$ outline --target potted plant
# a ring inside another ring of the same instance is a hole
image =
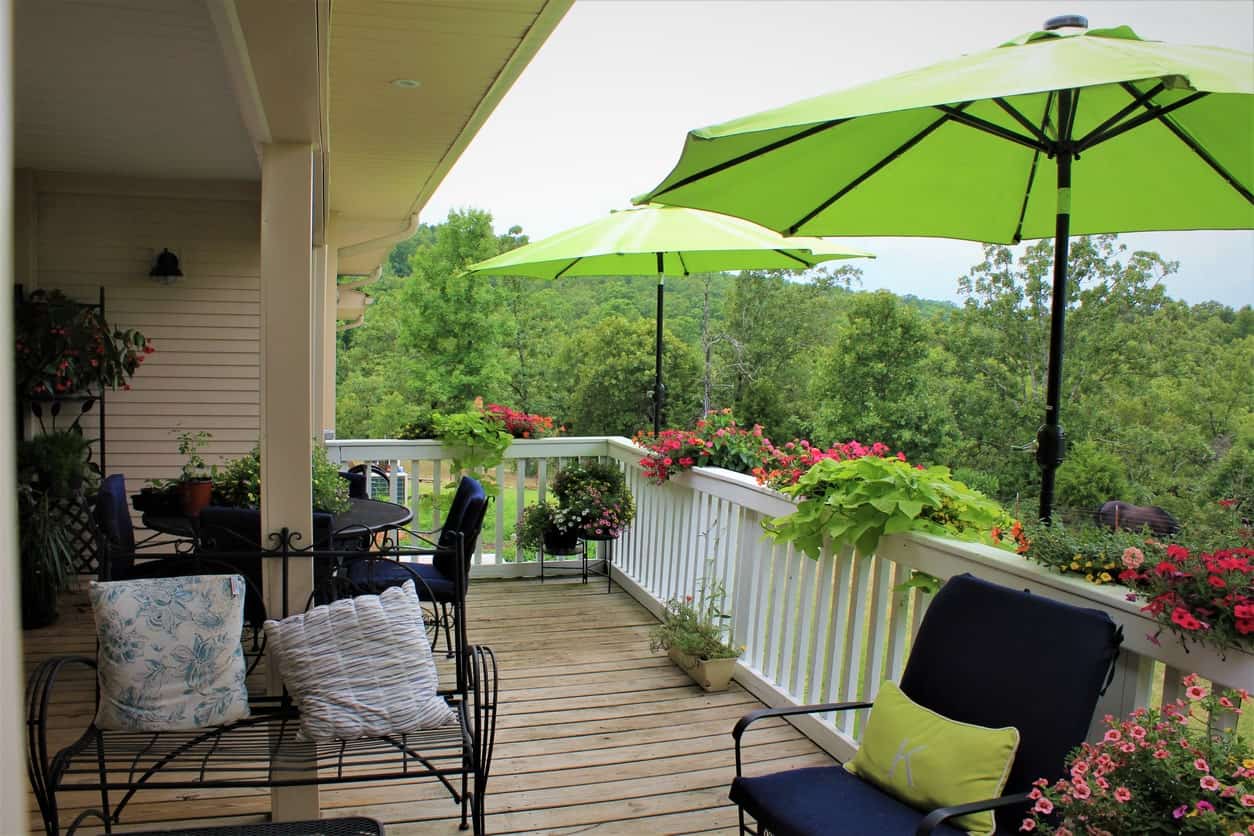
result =
[[[1239,704],[1249,695],[1242,692],[1215,693],[1193,675],[1184,678],[1186,698],[1165,704],[1162,709],[1138,709],[1125,718],[1106,717],[1107,730],[1100,742],[1083,744],[1067,757],[1068,776],[1052,784],[1044,778],[1038,779],[1031,794],[1032,806],[1019,831],[1049,834],[1150,833],[1181,833],[1214,834],[1247,833],[1254,808],[1254,749],[1239,736],[1235,722]]]
[[[706,691],[726,691],[734,672],[736,661],[745,649],[728,643],[730,614],[724,611],[725,589],[721,583],[704,578],[699,583],[696,599],[690,594],[682,600],[672,598],[666,602],[661,623],[650,631],[650,650],[666,650],[669,657]]]
[[[24,629],[33,629],[54,623],[58,617],[57,594],[66,587],[73,574],[74,552],[72,537],[63,515],[58,509],[56,498],[28,483],[19,483],[18,490],[20,567],[22,624]]]
[[[248,455],[228,461],[213,476],[213,500],[215,504],[244,508],[255,508],[260,506],[260,448],[255,446]],[[329,460],[325,447],[315,443],[311,459],[312,509],[334,514],[344,512],[350,507],[348,482],[339,475],[338,468]]]
[[[517,530],[517,542],[520,548],[534,550],[543,547],[544,553],[552,555],[564,555],[577,553],[578,547],[578,538],[581,530],[576,519],[567,510],[548,502],[542,502],[527,506],[523,511],[521,522]]]
[[[213,484],[212,479],[214,470],[209,468],[200,452],[213,436],[204,430],[195,432],[187,431],[178,434],[178,452],[186,458],[178,483],[178,490],[182,512],[185,516],[192,517],[198,516],[201,509],[210,504]]]
[[[15,375],[19,394],[26,398],[56,398],[87,390],[130,388],[127,381],[154,349],[150,341],[139,331],[116,329],[109,325],[98,306],[82,305],[59,291],[36,290],[15,310]]]
[[[569,513],[582,536],[587,539],[600,540],[616,539],[635,518],[635,505],[621,469],[613,462],[570,463],[556,475],[552,489],[558,500],[558,505]]]
[[[91,489],[92,485],[84,483],[93,480],[99,470],[91,460],[91,440],[84,436],[80,426],[76,422],[68,428],[50,430],[20,443],[18,453],[19,471],[35,490],[52,497],[66,498]]]

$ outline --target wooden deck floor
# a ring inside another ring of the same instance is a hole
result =
[[[542,586],[536,581],[475,581],[470,591],[470,640],[493,647],[501,669],[500,717],[487,803],[489,833],[631,834],[733,833],[737,814],[725,797],[734,768],[730,731],[737,718],[761,704],[735,684],[724,694],[705,694],[663,656],[649,653],[647,635],[653,617],[617,587],[608,596],[602,584],[550,580]],[[323,816],[366,815],[384,821],[388,834],[457,833],[456,805],[432,782],[384,782],[376,784],[320,790]],[[240,824],[266,820],[270,800],[264,791],[142,792],[124,814],[125,830],[159,830],[187,821]],[[28,667],[53,654],[94,653],[94,637],[84,596],[64,598],[60,624],[24,634]],[[833,761],[789,725],[775,720],[754,732],[746,756],[753,773]],[[57,745],[69,741],[91,713],[89,679],[73,691],[76,701],[58,706]],[[71,821],[79,808],[63,802],[63,821]],[[32,832],[43,831],[32,795]]]

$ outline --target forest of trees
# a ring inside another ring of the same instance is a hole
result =
[[[856,267],[822,268],[804,276],[780,272],[703,275],[667,280],[665,355],[668,426],[687,426],[706,408],[731,407],[742,424],[760,423],[776,442],[803,436],[817,443],[882,441],[918,462],[949,465],[960,479],[1015,508],[1034,508],[1039,477],[1031,445],[1042,420],[1053,242],[1044,240],[1017,253],[1003,246],[985,246],[983,261],[957,280],[962,306],[860,290]],[[461,411],[476,397],[553,416],[574,435],[630,434],[650,426],[648,391],[652,386],[655,278],[494,279],[459,275],[459,268],[526,242],[519,228],[497,237],[487,212],[470,209],[419,231],[391,252],[364,325],[339,336],[337,430],[340,438],[395,437],[403,425],[430,410]],[[1060,506],[1086,512],[1110,497],[1163,506],[1184,518],[1205,513],[1221,498],[1254,508],[1254,310],[1207,303],[1192,305],[1167,297],[1159,280],[1178,268],[1153,253],[1128,251],[1114,235],[1073,240],[1061,419],[1071,446],[1057,477]]]

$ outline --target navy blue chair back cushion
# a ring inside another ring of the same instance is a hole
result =
[[[128,507],[124,475],[114,474],[103,478],[98,494],[95,512],[97,524],[104,538],[105,553],[101,556],[101,567],[105,566],[105,557],[109,562],[110,570],[113,576],[125,571],[133,564],[135,547],[134,529]]]
[[[369,498],[367,476],[365,473],[359,473],[347,471],[339,471],[340,477],[345,479],[349,485],[349,497],[365,499]]]
[[[441,529],[433,564],[438,571],[447,578],[454,578],[458,568],[456,563],[459,544],[463,551],[464,569],[468,577],[471,559],[476,549],[487,506],[487,496],[481,484],[471,477],[463,476],[460,481],[447,517]]]
[[[1032,781],[1040,777],[1053,779],[1063,774],[1066,754],[1083,740],[1122,636],[1108,615],[984,581],[969,575],[958,575],[946,582],[925,614],[899,685],[911,699],[949,718],[988,727],[1015,726],[1022,739],[1005,790],[1006,794],[1028,791]],[[1010,828],[1012,814],[1022,819],[1021,810],[998,816],[1000,825]]]

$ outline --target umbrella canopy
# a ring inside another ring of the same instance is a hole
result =
[[[656,274],[659,278],[657,301],[657,332],[653,419],[655,433],[660,430],[664,396],[661,367],[664,277],[734,270],[775,269],[806,269],[826,261],[851,258],[874,258],[872,254],[816,238],[789,238],[739,218],[684,207],[646,206],[612,212],[606,217],[523,246],[466,268],[468,274],[525,276],[543,278],[570,276],[624,276]]]
[[[1065,439],[1058,423],[1069,233],[1254,228],[1254,55],[1232,50],[1144,41],[1127,27],[1063,33],[1060,28],[1087,26],[1085,19],[1069,16],[993,49],[689,133],[679,164],[662,183],[638,199],[707,209],[740,216],[790,235],[892,235],[942,237],[1002,243],[1054,236],[1056,241],[1046,417],[1038,436],[1037,457],[1042,469],[1041,518],[1050,519],[1055,469],[1062,459]]]

